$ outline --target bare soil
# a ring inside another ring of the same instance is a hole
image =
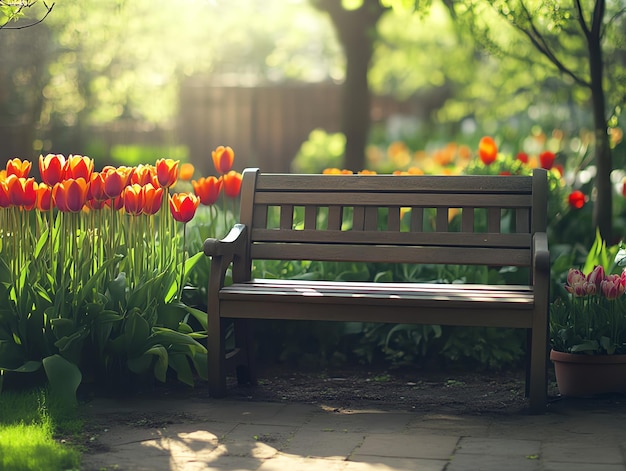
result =
[[[293,402],[323,404],[340,410],[373,407],[386,410],[437,411],[470,414],[524,413],[528,406],[525,396],[524,371],[473,372],[465,371],[373,370],[362,367],[346,369],[319,371],[293,371],[275,367],[261,371],[257,387],[238,387],[233,379],[229,384],[229,396],[243,400]],[[549,394],[557,397],[558,391],[551,385]]]

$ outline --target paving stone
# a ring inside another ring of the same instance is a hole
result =
[[[237,425],[238,426],[220,440],[218,448],[222,452],[235,456],[251,456],[257,458],[269,458],[275,455],[278,451],[284,447],[290,437],[291,438],[297,429],[291,426],[260,424],[246,424]]]
[[[444,471],[449,462],[448,460],[437,460],[413,458],[400,458],[359,455],[355,461],[348,461],[342,471]]]
[[[411,415],[406,413],[395,413],[376,410],[368,411],[337,412],[327,411],[320,411],[312,414],[309,420],[303,427],[321,430],[326,430],[352,432],[386,433],[399,432],[405,431],[411,419]]]
[[[295,434],[288,442],[283,451],[290,454],[305,457],[320,457],[345,460],[358,446],[362,444],[365,437],[363,433],[355,432],[320,431],[309,429],[303,429],[295,433]]]
[[[455,456],[459,454],[475,454],[489,456],[495,456],[520,457],[524,458],[530,456],[534,457],[539,455],[541,450],[541,442],[528,440],[504,439],[500,439],[476,437],[462,437],[455,452]]]
[[[441,414],[428,414],[428,415],[412,419],[407,427],[408,433],[419,429],[423,432],[432,430],[436,434],[450,433],[461,436],[467,436],[476,435],[487,436],[491,423],[491,419],[480,417],[467,417],[455,415]]]
[[[374,456],[435,459],[446,460],[452,456],[457,445],[459,438],[455,436],[416,434],[372,434],[367,436],[362,446],[355,451],[352,458],[356,461],[359,461],[361,456],[365,455]]]
[[[558,463],[550,462],[543,462],[542,471],[625,471],[626,467],[621,464],[600,464],[594,463],[592,468],[589,463],[566,463],[562,462]]]
[[[346,463],[342,461],[299,457],[300,456],[284,455],[281,454],[271,459],[265,460],[257,471],[343,471]]]
[[[489,455],[471,454],[455,454],[446,470],[447,471],[538,471],[541,469],[539,459],[532,459],[523,457],[503,455],[493,456]]]
[[[623,464],[623,456],[619,446],[602,446],[590,445],[581,441],[575,441],[573,442],[552,442],[544,444],[542,452],[543,459],[547,462],[610,464]]]

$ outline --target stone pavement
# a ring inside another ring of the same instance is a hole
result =
[[[95,400],[86,406],[96,423],[107,425],[93,431],[94,449],[83,456],[82,471],[198,471],[202,470],[257,471],[503,471],[626,471],[626,397],[612,401],[562,400],[551,404],[545,415],[534,416],[521,413],[498,413],[482,415],[449,414],[441,411],[421,412],[372,410],[335,410],[320,405],[293,403],[269,403],[193,398],[188,400],[136,399],[119,402],[101,399]]]

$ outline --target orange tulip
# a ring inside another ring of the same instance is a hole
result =
[[[193,164],[189,163],[183,163],[180,168],[179,177],[182,181],[187,181],[192,179],[195,171]]]
[[[5,180],[0,180],[0,208],[6,208],[12,205],[9,197],[8,188]]]
[[[223,176],[223,182],[224,192],[228,197],[233,198],[237,198],[240,194],[242,179],[242,175],[234,170],[232,170]]]
[[[63,212],[80,212],[87,201],[89,187],[87,181],[81,177],[76,179],[67,179],[59,183],[53,187],[52,194],[56,207]]]
[[[190,221],[194,216],[200,202],[200,198],[195,195],[190,193],[175,193],[169,197],[170,207],[171,212],[174,219],[179,222],[186,223]]]
[[[144,193],[144,202],[143,213],[147,215],[153,215],[157,213],[161,207],[162,203],[163,195],[163,189],[157,185],[157,187],[150,183],[149,183],[143,187]]]
[[[90,179],[88,199],[90,201],[102,202],[108,199],[108,197],[105,192],[105,175],[101,172],[93,172]]]
[[[12,175],[23,178],[27,178],[32,166],[31,162],[25,160],[23,161],[18,158],[13,158],[15,159],[8,160],[6,166],[6,172],[7,176]]]
[[[126,186],[122,194],[122,196],[124,203],[124,207],[127,213],[135,216],[141,214],[144,208],[144,202],[145,200],[143,186],[136,184]]]
[[[62,180],[64,175],[65,157],[60,154],[48,154],[45,158],[40,154],[39,161],[39,168],[42,181],[51,187],[58,183]]]
[[[489,136],[484,136],[479,142],[478,154],[483,164],[488,165],[492,164],[496,160],[498,152],[497,146],[493,138]]]
[[[13,173],[6,178],[6,185],[10,203],[15,206],[20,206],[30,210],[36,205],[36,197],[37,185],[32,177],[30,178],[18,177]]]
[[[104,192],[108,198],[115,198],[121,195],[128,184],[131,176],[132,169],[128,167],[120,167],[118,168],[108,168],[105,173],[103,168],[104,178]]]
[[[234,160],[234,152],[232,148],[228,146],[218,146],[212,153],[212,158],[215,168],[217,172],[223,175],[229,172],[232,168]]]
[[[52,190],[50,186],[46,185],[39,185],[36,192],[36,206],[39,211],[46,212],[50,210],[53,206],[52,194]]]
[[[151,183],[154,187],[159,186],[158,180],[156,177],[156,168],[151,165],[145,165],[141,164],[135,168],[131,175],[130,184],[136,183],[143,186]]]
[[[173,186],[175,184],[178,177],[178,167],[179,161],[175,161],[172,159],[159,159],[156,163],[156,170],[158,182],[161,187],[166,188]]]
[[[64,179],[77,179],[82,178],[85,182],[89,182],[94,168],[94,161],[88,157],[77,155],[70,155],[64,165]]]
[[[124,202],[123,197],[119,196],[117,197],[112,199],[108,199],[104,202],[105,206],[110,207],[111,207],[115,210],[120,210],[125,207],[124,206]]]
[[[199,197],[202,204],[208,206],[213,204],[218,200],[223,181],[222,177],[218,178],[214,176],[210,176],[205,178],[203,177],[196,181],[192,181],[192,185],[194,189],[194,193]]]

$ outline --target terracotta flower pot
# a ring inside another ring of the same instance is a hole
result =
[[[591,355],[567,353],[551,350],[550,359],[554,364],[557,383],[560,392],[563,396],[578,397],[586,397],[599,394],[614,393],[626,393],[626,355]]]

